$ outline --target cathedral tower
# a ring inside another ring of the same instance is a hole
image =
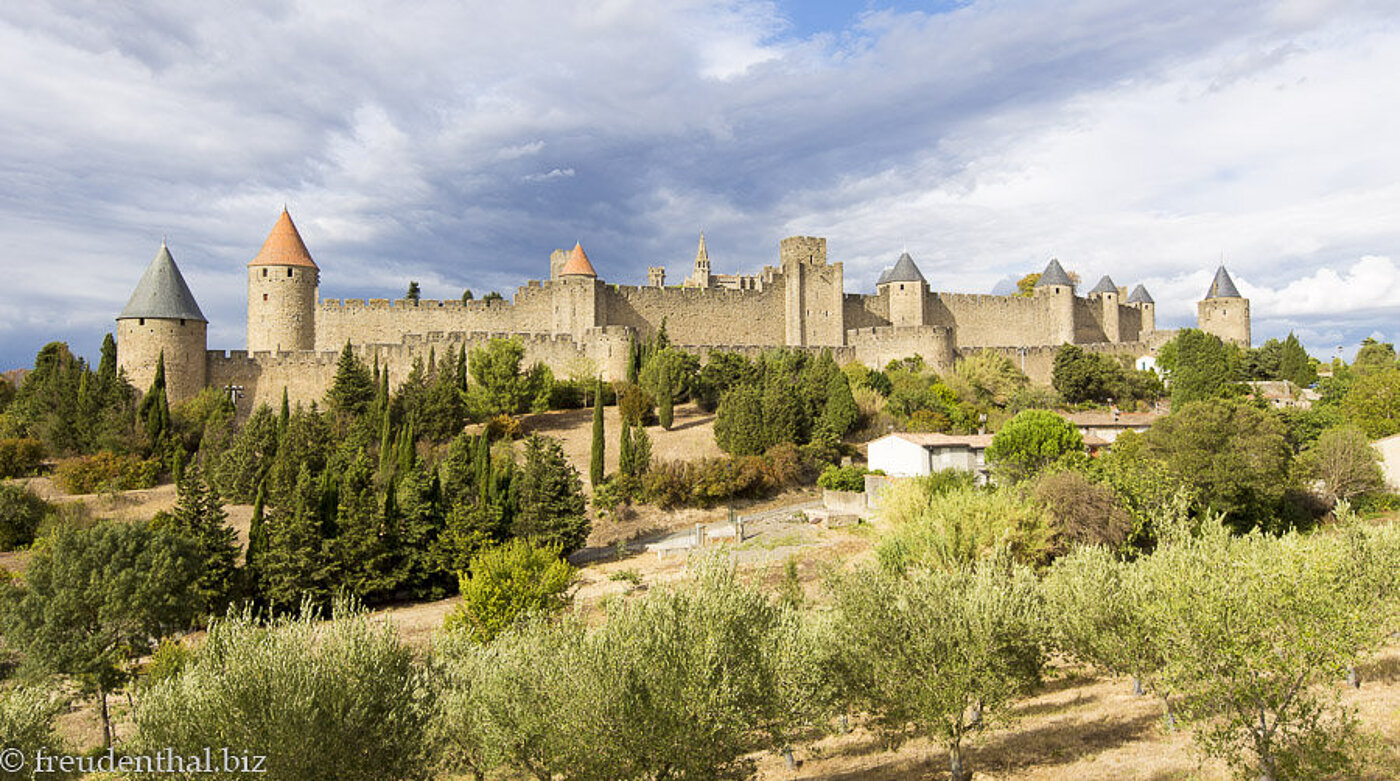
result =
[[[207,320],[203,315],[167,247],[163,241],[161,248],[142,276],[126,306],[117,318],[118,366],[137,390],[144,393],[151,386],[159,359],[164,356],[168,402],[173,403],[197,394],[206,384]]]
[[[247,348],[248,352],[307,350],[315,349],[315,311],[318,299],[319,269],[311,256],[285,208],[258,254],[248,265]]]

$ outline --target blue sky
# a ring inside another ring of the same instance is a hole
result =
[[[1389,2],[1333,0],[1128,0],[852,3],[533,1],[506,4],[285,2],[97,4],[61,1],[0,5],[1,143],[0,156],[0,368],[28,365],[42,343],[61,338],[91,356],[164,236],[211,323],[210,347],[243,347],[244,269],[286,203],[322,269],[323,297],[397,296],[416,278],[429,298],[513,288],[547,273],[548,252],[581,240],[605,280],[640,284],[649,265],[667,264],[672,280],[684,277],[703,228],[716,272],[753,271],[776,260],[778,239],[795,234],[827,236],[832,259],[845,263],[848,292],[872,291],[876,275],[907,247],[936,290],[987,292],[1056,258],[1091,285],[1106,272],[1120,285],[1147,284],[1164,326],[1189,325],[1216,265],[1223,260],[1254,307],[1256,341],[1297,331],[1314,354],[1327,357],[1369,335],[1400,341],[1400,79],[1400,26]]]

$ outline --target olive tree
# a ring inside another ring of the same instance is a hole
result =
[[[1003,558],[949,572],[919,569],[902,576],[877,568],[864,568],[836,581],[837,633],[843,640],[845,658],[839,666],[845,679],[841,688],[844,702],[870,714],[874,727],[892,744],[923,735],[947,746],[953,781],[964,781],[969,777],[963,756],[963,743],[974,733],[1006,715],[1006,706],[1037,683],[1043,660],[1041,603],[1034,573],[1019,566],[1008,567]]]
[[[1162,644],[1164,677],[1180,699],[1181,713],[1195,724],[1198,742],[1205,751],[1251,771],[1265,781],[1343,773],[1349,758],[1347,741],[1356,723],[1322,684],[1338,681],[1361,654],[1375,648],[1384,638],[1394,602],[1393,563],[1376,556],[1372,538],[1357,529],[1339,534],[1267,536],[1256,533],[1233,539],[1220,526],[1206,527],[1198,538],[1166,545],[1143,561],[1158,595],[1146,608]]]
[[[426,672],[388,624],[376,621],[350,603],[338,603],[327,622],[311,604],[305,604],[299,617],[261,622],[248,610],[211,623],[206,639],[179,672],[153,684],[139,701],[134,716],[139,747],[148,752],[171,748],[177,756],[199,754],[208,746],[228,747],[266,757],[265,770],[269,777],[298,781],[314,779],[420,779],[428,775],[428,723],[435,710]],[[237,771],[210,778],[238,778]]]

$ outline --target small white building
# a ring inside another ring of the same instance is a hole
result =
[[[1380,465],[1385,478],[1386,486],[1389,490],[1400,491],[1400,435],[1392,435],[1392,436],[1376,440],[1372,444],[1379,456]]]
[[[939,433],[921,433],[899,432],[887,435],[869,443],[867,453],[868,467],[872,470],[881,470],[887,475],[897,477],[923,476],[949,468],[974,473],[980,483],[989,477],[985,452],[992,442],[992,435],[951,435]]]

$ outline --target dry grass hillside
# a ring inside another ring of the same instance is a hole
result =
[[[1188,731],[1166,729],[1156,700],[1132,695],[1128,679],[1100,676],[1087,669],[1061,661],[1054,664],[1041,691],[1015,705],[1013,721],[973,741],[969,762],[979,780],[1046,781],[1053,779],[1226,779],[1229,773],[1220,762],[1201,760]],[[823,582],[828,572],[869,558],[874,537],[869,526],[831,529],[803,522],[782,509],[811,499],[817,494],[808,491],[785,494],[739,508],[743,514],[766,514],[750,525],[746,540],[717,545],[736,560],[741,577],[778,588],[786,561],[793,560],[808,598],[823,599]],[[596,618],[604,603],[684,578],[689,567],[686,553],[647,553],[642,543],[664,533],[722,520],[726,509],[665,512],[645,507],[626,520],[597,524],[588,545],[606,556],[582,568],[575,594],[576,608]],[[850,733],[827,737],[797,749],[798,768],[789,772],[781,756],[758,757],[761,779],[892,779],[899,781],[948,778],[945,752],[928,741],[914,740],[891,752],[856,720]],[[1373,779],[1400,778],[1400,644],[1395,644],[1358,667],[1364,683],[1358,691],[1338,686],[1343,702],[1356,709],[1376,741]],[[34,489],[54,501],[82,502],[94,516],[134,520],[174,506],[172,486],[113,495],[65,496],[47,480],[32,480]],[[719,454],[712,437],[713,418],[688,405],[678,410],[675,430],[650,429],[658,458],[691,458]],[[585,476],[591,433],[591,411],[575,410],[529,417],[527,429],[560,438],[570,459]],[[376,614],[394,625],[406,642],[425,651],[457,599],[384,608]],[[62,717],[62,732],[81,745],[93,746],[98,737],[96,713],[85,705]],[[231,522],[245,538],[251,507],[227,507]],[[612,408],[608,418],[610,469],[615,468],[617,419]],[[22,570],[26,554],[0,554],[0,566]],[[120,719],[127,706],[113,701]]]

